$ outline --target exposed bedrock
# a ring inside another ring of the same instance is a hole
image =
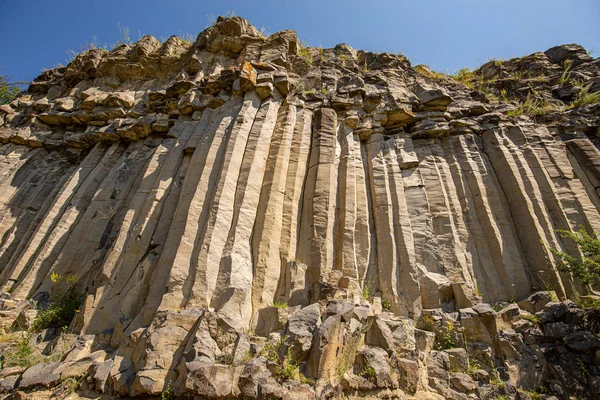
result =
[[[15,102],[0,107],[0,281],[4,290],[0,306],[2,326],[7,328],[36,302],[47,302],[68,277],[82,303],[69,332],[87,355],[63,357],[57,377],[72,362],[84,360],[96,390],[131,396],[158,395],[170,385],[177,396],[305,399],[338,395],[400,393],[461,398],[486,384],[494,370],[519,387],[531,388],[561,374],[532,337],[535,327],[516,323],[519,314],[540,313],[544,323],[566,324],[564,314],[576,313],[566,299],[592,294],[591,289],[557,269],[551,247],[577,254],[577,245],[555,233],[558,228],[600,234],[600,153],[597,142],[599,107],[580,109],[576,122],[538,123],[527,117],[508,117],[509,104],[489,102],[485,95],[454,81],[439,80],[417,73],[403,56],[357,51],[344,44],[332,49],[303,48],[293,31],[283,31],[266,38],[242,18],[221,19],[189,45],[174,37],[161,44],[150,36],[110,51],[92,50],[78,56],[66,67],[45,72]],[[598,60],[582,57],[576,45],[542,55],[547,74],[556,73],[557,60],[576,56],[579,73],[596,83],[600,74]],[[572,337],[570,351],[585,354],[586,362],[599,364],[598,340]],[[553,294],[565,313],[530,302],[510,305],[542,290]],[[36,381],[43,372],[28,371],[12,384],[24,390],[57,383]],[[462,333],[452,340],[455,349],[432,347],[448,339],[448,321]],[[479,359],[479,375],[465,375],[469,361],[464,349]],[[599,330],[577,319],[577,330],[560,326],[565,335]],[[301,376],[282,376],[277,364],[293,363]],[[534,356],[543,361],[544,370],[533,373]],[[579,382],[578,393],[593,390]],[[11,375],[0,375],[5,388]],[[488,304],[504,308],[498,314]]]

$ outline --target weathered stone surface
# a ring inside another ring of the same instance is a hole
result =
[[[454,371],[462,372],[466,371],[469,366],[468,363],[468,358],[466,350],[462,348],[455,348],[453,349],[449,349],[445,351],[448,353],[450,368]]]
[[[419,379],[419,366],[417,362],[413,360],[403,359],[398,359],[397,362],[398,369],[400,373],[399,382],[400,387],[406,392],[411,394],[415,393],[418,387]]]
[[[295,359],[302,360],[307,357],[312,344],[313,336],[313,332],[318,328],[318,324],[320,321],[320,306],[316,303],[302,309],[294,314],[288,321],[288,324],[286,330],[286,341]]]
[[[18,381],[20,377],[17,375],[13,375],[2,379],[0,379],[0,393],[4,393],[9,392],[15,389],[18,385]]]
[[[545,51],[544,53],[550,60],[552,62],[556,64],[562,64],[566,60],[571,60],[574,67],[579,65],[594,60],[586,51],[583,47],[576,44],[567,44],[553,47]]]
[[[51,362],[49,363],[39,363],[27,369],[23,374],[19,383],[19,388],[26,389],[30,389],[39,386],[49,386],[57,383],[60,378],[60,373],[55,372],[61,363],[56,362]]]
[[[460,392],[467,393],[473,391],[477,386],[473,379],[469,375],[462,373],[453,373],[450,377],[451,384],[454,388]]]
[[[371,319],[368,323],[371,327],[366,333],[365,340],[365,344],[372,346],[378,347],[382,348],[387,351],[394,351],[394,338],[392,332],[387,324],[381,318],[376,317]]]
[[[549,303],[552,299],[551,293],[545,291],[541,291],[532,294],[528,297],[517,304],[522,309],[531,313],[535,313],[541,311],[547,303]]]

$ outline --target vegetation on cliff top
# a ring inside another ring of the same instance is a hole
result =
[[[10,78],[0,75],[0,105],[9,103],[17,96],[20,91],[19,87],[15,84],[10,82]]]

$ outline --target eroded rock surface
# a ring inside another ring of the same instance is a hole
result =
[[[23,369],[0,369],[0,390],[22,395],[75,378],[86,390],[111,396],[161,396],[164,392],[178,397],[315,399],[372,396],[383,398],[528,398],[524,390],[543,389],[561,399],[600,392],[600,316],[597,311],[580,309],[566,299],[591,294],[590,289],[557,270],[550,247],[576,253],[576,245],[554,231],[583,228],[600,234],[600,153],[598,143],[600,104],[566,107],[579,92],[561,80],[565,60],[572,60],[570,70],[591,93],[600,90],[600,63],[576,45],[561,46],[515,60],[487,63],[477,71],[504,102],[447,77],[437,77],[425,67],[415,70],[404,56],[357,51],[344,44],[331,49],[304,48],[292,30],[264,37],[243,18],[221,18],[189,45],[174,37],[161,44],[150,36],[108,52],[94,49],[78,56],[66,67],[45,72],[11,104],[0,107],[0,282],[4,289],[0,303],[0,325],[8,331],[29,328],[39,307],[45,307],[68,277],[82,304],[66,335],[46,330],[29,343],[43,355],[63,345],[59,358]],[[514,115],[509,100],[525,99],[531,86],[565,108],[539,119]],[[530,75],[514,80],[515,71]]]

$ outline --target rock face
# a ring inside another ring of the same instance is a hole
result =
[[[181,397],[306,399],[369,394],[464,398],[471,392],[483,398],[496,394],[490,381],[507,380],[502,390],[515,397],[515,386],[530,389],[554,381],[547,389],[559,397],[598,392],[599,315],[530,294],[542,290],[553,291],[557,301],[588,294],[590,289],[557,270],[550,247],[576,252],[575,244],[559,236],[554,230],[583,228],[600,234],[600,154],[598,144],[600,105],[568,109],[552,121],[508,116],[512,107],[453,80],[417,72],[403,56],[357,51],[344,44],[332,49],[303,48],[292,30],[264,37],[242,17],[221,18],[191,45],[173,37],[162,44],[150,36],[107,52],[95,49],[76,57],[67,67],[44,72],[13,102],[0,108],[0,283],[5,290],[0,308],[3,328],[11,325],[28,305],[25,299],[48,298],[58,289],[55,276],[68,277],[83,303],[69,330],[87,344],[73,347],[82,360],[98,351],[81,373],[95,390],[117,395],[148,396],[167,391]],[[565,91],[552,83],[562,74],[563,60],[574,59],[572,73],[598,88],[600,64],[574,44],[534,54],[520,69],[542,71],[548,93]],[[1,379],[2,388],[28,389],[57,382],[71,364],[68,355],[59,362],[45,363]],[[486,64],[477,72],[500,78],[516,64],[511,60],[506,66]],[[542,327],[518,318],[528,312],[540,314]],[[568,370],[580,362],[588,366],[585,374]],[[497,313],[486,303],[504,306],[521,301]],[[514,94],[528,85],[515,82]]]

